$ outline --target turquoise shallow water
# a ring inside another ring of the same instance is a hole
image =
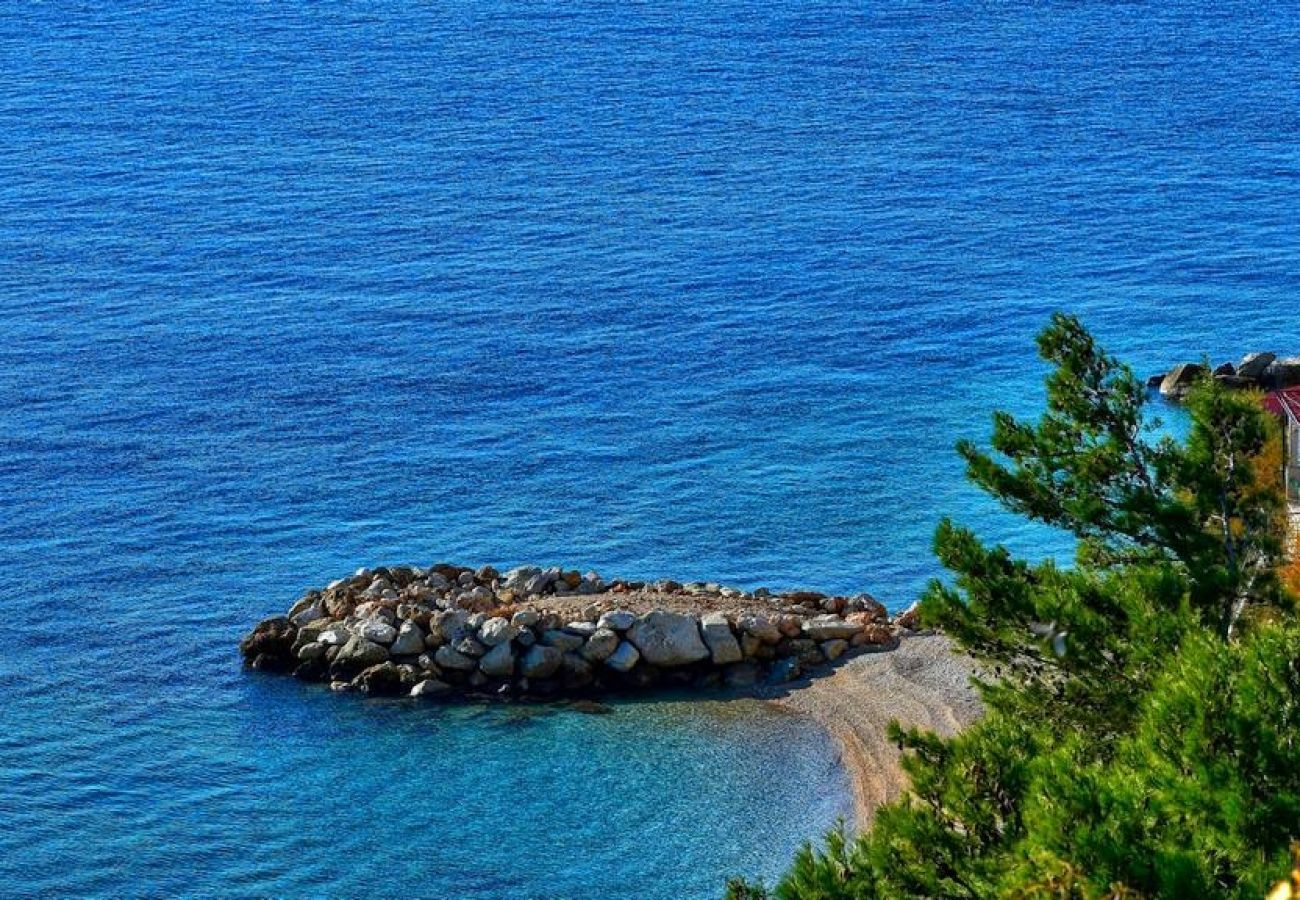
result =
[[[628,883],[643,897],[704,897],[732,871],[775,876],[793,847],[834,820],[844,784],[823,736],[806,723],[743,705],[652,704],[601,718],[366,704],[239,672],[233,644],[252,621],[284,608],[302,588],[381,562],[556,563],[627,577],[661,576],[874,593],[899,607],[936,573],[928,540],[942,511],[1030,553],[1057,552],[1063,543],[1001,516],[962,483],[951,442],[984,433],[992,407],[1031,411],[1042,401],[1029,342],[1052,309],[1072,309],[1143,372],[1204,351],[1223,358],[1257,347],[1300,352],[1295,312],[1300,289],[1300,43],[1296,4],[1108,4],[572,3],[548,8],[493,0],[470,4],[2,4],[0,47],[0,557],[8,564],[0,605],[0,894],[603,896]]]

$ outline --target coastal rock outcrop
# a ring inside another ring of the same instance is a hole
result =
[[[870,595],[831,596],[817,592],[744,591],[709,583],[606,581],[597,574],[559,568],[521,567],[502,573],[491,567],[470,568],[441,563],[425,568],[402,566],[363,569],[320,590],[307,591],[284,615],[261,621],[239,644],[247,667],[327,683],[332,689],[372,696],[408,696],[417,698],[582,696],[663,688],[737,688],[779,683],[824,671],[831,662],[860,650],[893,648],[899,630]]]
[[[1280,358],[1273,352],[1253,352],[1245,355],[1236,364],[1225,362],[1211,369],[1200,363],[1183,363],[1175,366],[1167,372],[1154,375],[1147,382],[1149,387],[1157,389],[1164,398],[1174,402],[1184,401],[1198,381],[1209,377],[1222,386],[1236,390],[1256,390],[1273,391],[1300,385],[1300,357]]]

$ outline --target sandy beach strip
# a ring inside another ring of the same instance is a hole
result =
[[[892,651],[859,655],[838,666],[833,673],[794,685],[771,701],[815,719],[830,731],[840,745],[843,762],[853,783],[857,828],[865,828],[877,807],[900,796],[909,784],[899,764],[899,749],[888,739],[887,728],[892,719],[949,737],[979,716],[980,702],[969,680],[976,670],[974,662],[956,651],[949,640],[936,634],[904,637],[899,647]]]

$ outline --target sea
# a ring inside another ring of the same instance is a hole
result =
[[[242,671],[235,644],[256,620],[282,612],[306,589],[377,563],[554,564],[616,576],[872,594],[899,610],[942,573],[930,550],[935,524],[946,514],[1026,556],[1069,554],[1064,539],[1013,519],[965,482],[953,442],[986,439],[995,408],[1033,417],[1044,402],[1033,338],[1054,310],[1072,312],[1143,376],[1207,354],[1215,363],[1257,349],[1300,355],[1300,6],[1292,2],[828,2],[824,0],[357,2],[4,2],[0,6],[0,896],[154,897],[712,898],[732,874],[774,880],[797,848],[848,813],[848,784],[834,746],[816,724],[749,700],[663,698],[592,715],[548,707],[454,707],[362,699]]]

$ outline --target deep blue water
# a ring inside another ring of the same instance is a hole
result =
[[[1062,546],[998,514],[961,481],[951,442],[983,435],[991,408],[1033,411],[1042,399],[1030,339],[1053,309],[1072,310],[1143,372],[1207,351],[1217,359],[1260,347],[1300,353],[1300,10],[1293,3],[598,3],[0,4],[0,557],[5,563],[0,690],[0,894],[525,897],[710,897],[731,872],[775,876],[792,849],[843,811],[844,783],[824,736],[809,724],[746,704],[649,703],[602,717],[367,703],[240,672],[233,645],[247,625],[357,565],[386,562],[559,563],[620,575],[871,591],[897,607],[935,573],[929,533],[946,511],[1029,553]]]

